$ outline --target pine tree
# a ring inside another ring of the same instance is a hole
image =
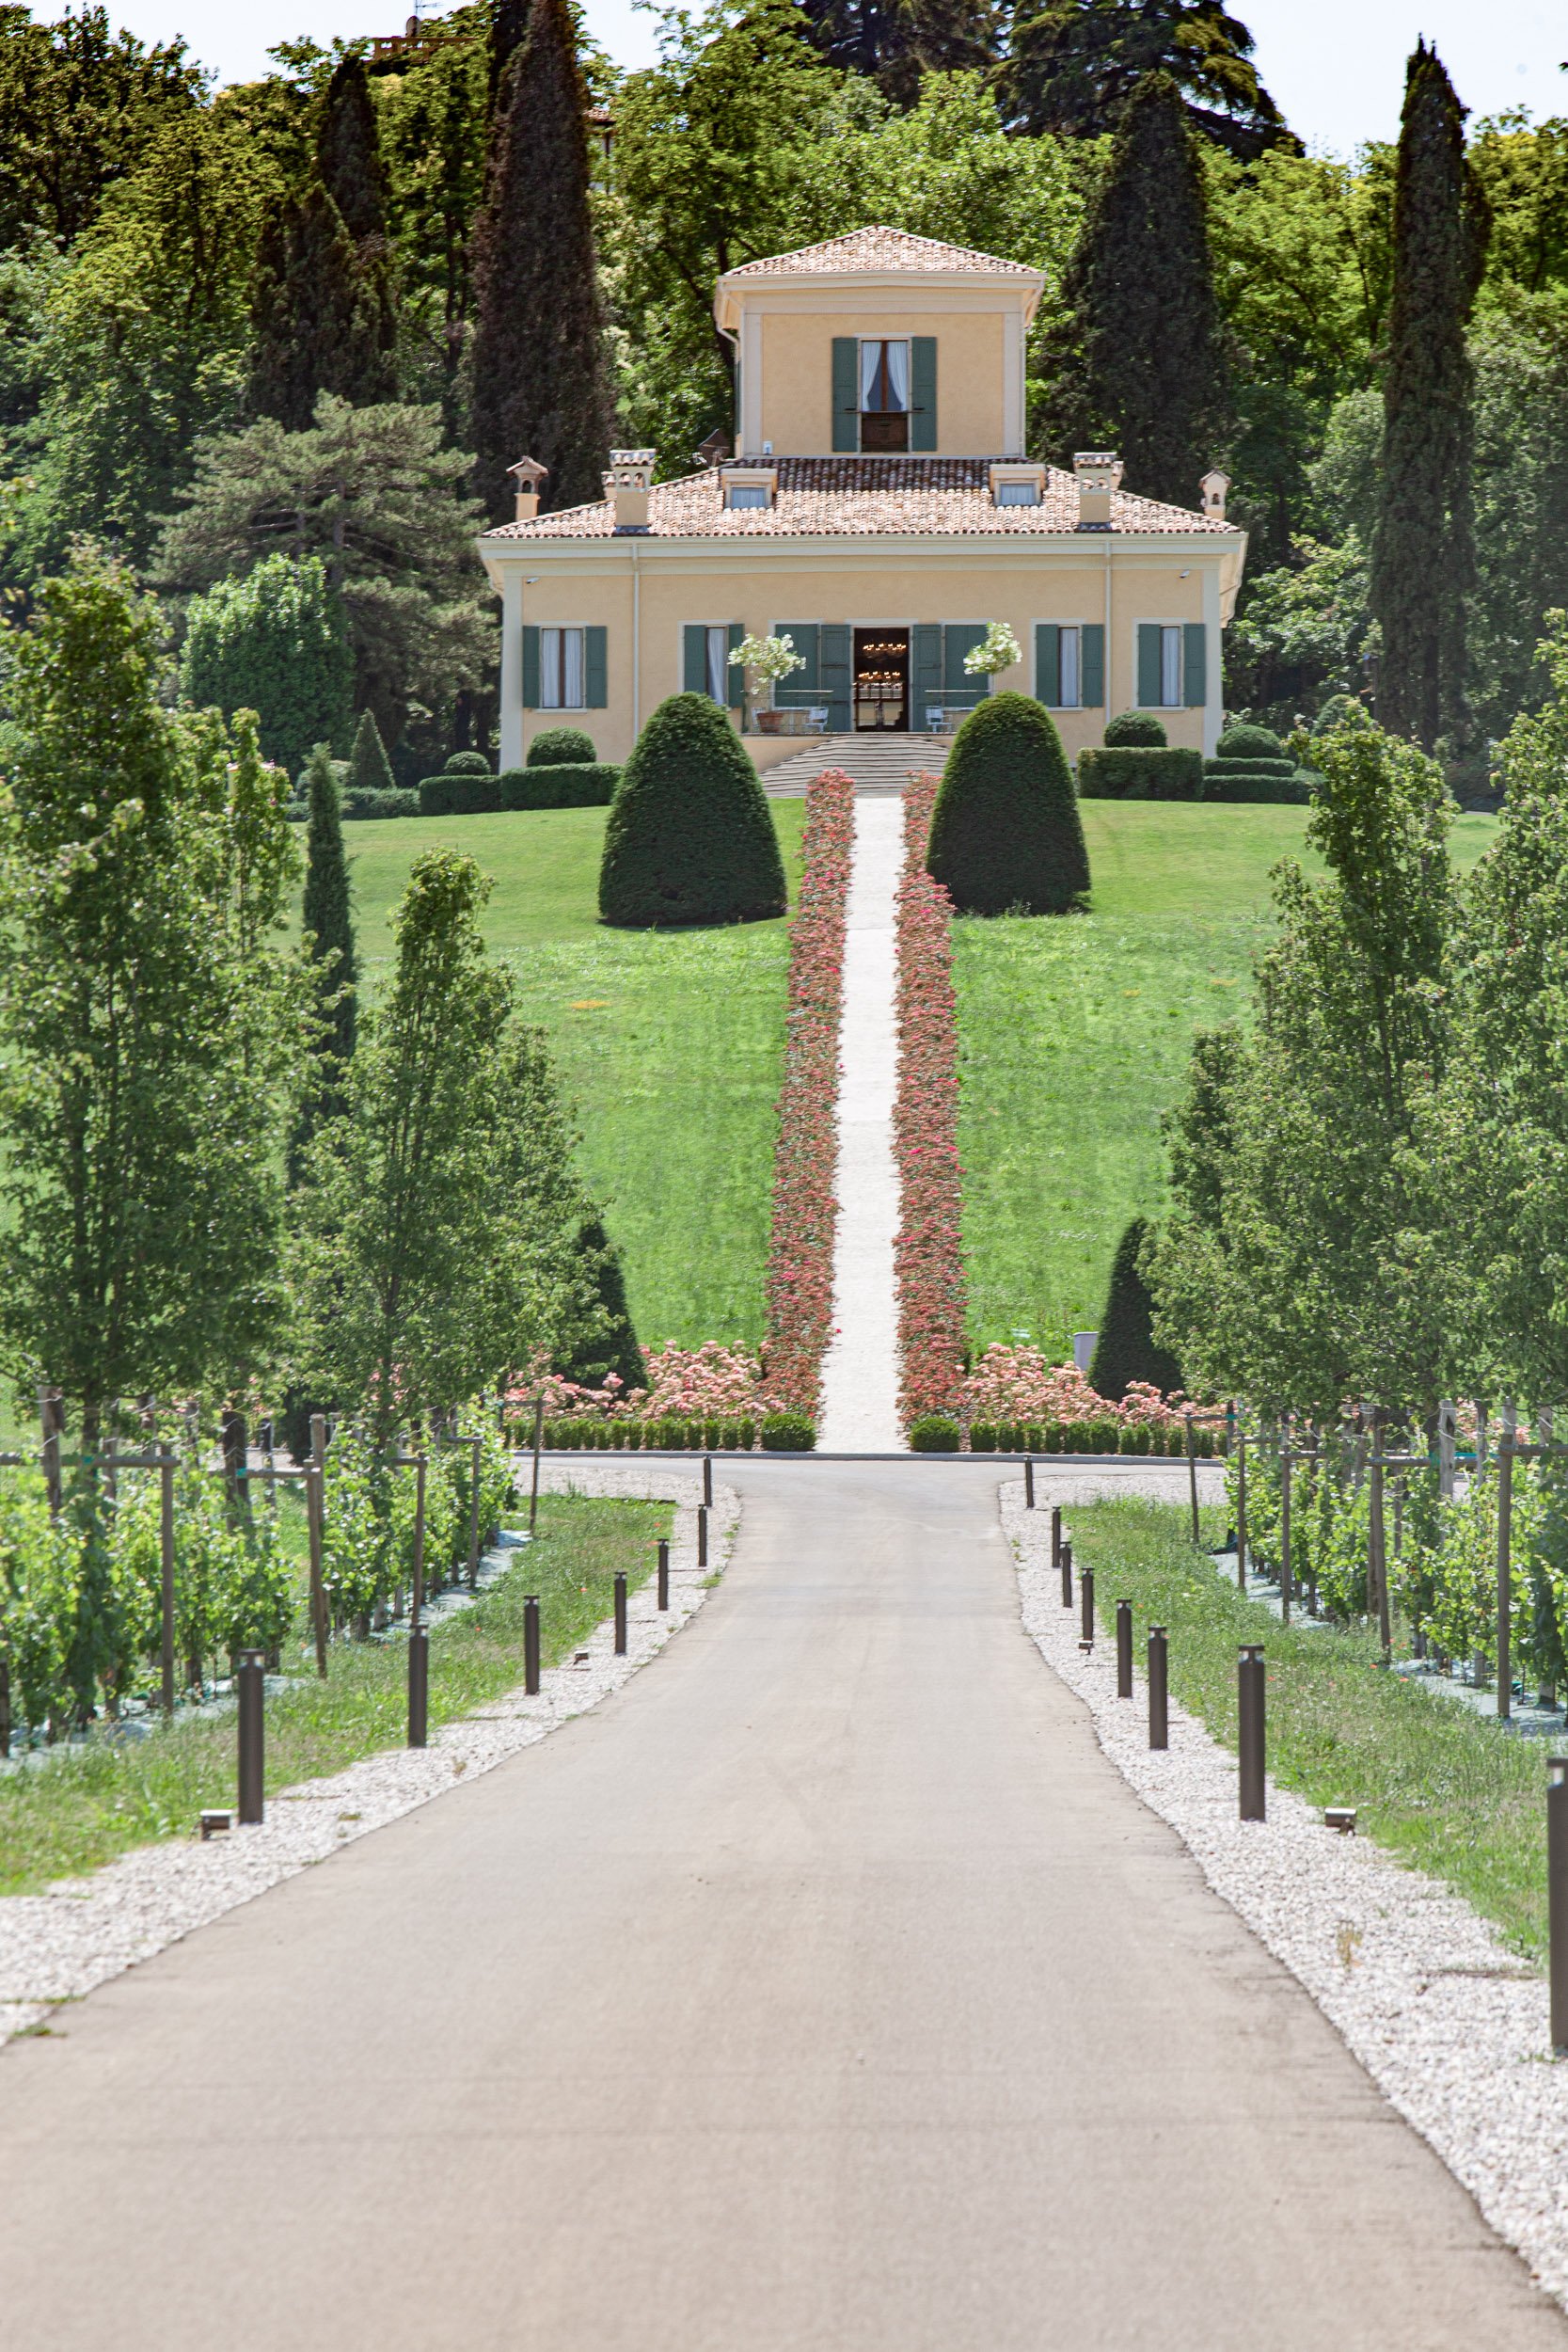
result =
[[[1151,1383],[1167,1396],[1181,1387],[1180,1368],[1169,1351],[1155,1344],[1152,1332],[1153,1302],[1138,1262],[1149,1228],[1141,1216],[1128,1225],[1114,1258],[1107,1299],[1089,1372],[1089,1382],[1099,1395],[1119,1404],[1133,1381]]]
[[[1273,145],[1297,146],[1252,64],[1254,42],[1245,25],[1214,0],[1021,0],[1014,16],[1005,84],[1009,115],[1019,130],[1094,136],[1113,130],[1128,99],[1146,78],[1159,72],[1170,75],[1183,94],[1190,124],[1239,157],[1250,161]]]
[[[350,790],[387,791],[396,788],[395,778],[372,711],[367,708],[361,715],[354,740],[344,787]]]
[[[309,803],[302,928],[311,937],[310,955],[323,1026],[316,1044],[313,1067],[301,1095],[290,1153],[291,1180],[298,1182],[308,1144],[325,1120],[341,1114],[346,1076],[356,1045],[357,962],[349,867],[344,845],[339,789],[326,746],[321,744],[312,755],[308,771]]]
[[[918,99],[922,75],[928,72],[987,70],[994,55],[998,12],[987,0],[800,0],[815,45],[831,63],[873,78],[895,104],[909,107]]]
[[[613,419],[589,204],[590,173],[585,115],[587,103],[568,0],[533,0],[525,39],[505,68],[492,136],[485,199],[473,230],[475,316],[472,411],[477,489],[488,516],[499,522],[512,513],[506,467],[526,453],[549,468],[545,503],[555,510],[599,500]]]
[[[380,154],[374,110],[362,60],[351,56],[336,69],[323,102],[313,181],[302,193],[283,197],[265,224],[258,251],[252,310],[255,342],[249,397],[255,415],[275,417],[291,431],[311,424],[321,392],[334,392],[358,407],[396,397],[396,316],[391,283],[387,219],[388,183]]]
[[[1209,246],[1203,178],[1180,94],[1172,78],[1160,72],[1140,82],[1123,112],[1106,169],[1066,277],[1059,322],[1047,340],[1045,370],[1052,386],[1045,423],[1052,453],[1069,464],[1075,449],[1117,449],[1124,460],[1130,488],[1143,496],[1192,508],[1201,476],[1221,453],[1228,424],[1227,376]]]
[[[1370,574],[1370,601],[1383,633],[1377,711],[1382,723],[1432,748],[1443,734],[1462,752],[1473,731],[1465,698],[1466,602],[1476,580],[1471,503],[1471,371],[1465,333],[1484,262],[1490,222],[1485,198],[1465,153],[1464,109],[1438,57],[1422,40],[1409,61],[1398,157],[1394,210],[1394,281],[1386,371],[1382,490]]]

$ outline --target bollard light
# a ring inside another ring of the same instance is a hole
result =
[[[1034,1464],[1032,1455],[1025,1454],[1024,1463],[1025,1507],[1031,1511],[1036,1507]]]
[[[705,1453],[703,1459],[703,1502],[705,1507],[711,1508],[713,1502],[712,1469],[711,1455]]]
[[[538,1597],[526,1597],[524,1629],[525,1668],[525,1695],[537,1695],[540,1689],[540,1604]]]
[[[661,1613],[669,1609],[669,1545],[667,1539],[659,1539],[657,1546],[657,1608]]]
[[[429,1634],[420,1623],[411,1629],[408,1644],[408,1686],[407,1743],[410,1748],[424,1748],[427,1744]]]
[[[261,1824],[264,1818],[263,1788],[264,1778],[263,1652],[249,1649],[240,1654],[236,1677],[238,1704],[238,1795],[237,1819],[241,1824]]]
[[[705,1504],[698,1507],[697,1518],[697,1564],[700,1568],[707,1565],[708,1546],[708,1510]]]
[[[618,1571],[614,1580],[614,1651],[617,1656],[625,1656],[627,1650],[627,1581],[625,1571]]]
[[[1147,1661],[1149,1724],[1148,1745],[1152,1751],[1168,1749],[1168,1647],[1166,1628],[1151,1627],[1148,1634]]]
[[[1072,1550],[1070,1542],[1063,1542],[1060,1554],[1061,1590],[1062,1607],[1070,1609],[1073,1597],[1072,1581]]]
[[[1552,2047],[1557,2055],[1568,2055],[1568,1757],[1558,1756],[1549,1758],[1547,1798],[1547,1849],[1550,2010]]]
[[[1239,1759],[1239,1813],[1242,1820],[1262,1821],[1265,1818],[1265,1727],[1264,1653],[1262,1645],[1250,1645],[1241,1647],[1238,1663]]]
[[[1091,1647],[1095,1639],[1094,1572],[1091,1566],[1085,1565],[1081,1572],[1080,1580],[1081,1597],[1081,1632],[1084,1643]]]
[[[1117,1698],[1131,1699],[1133,1694],[1132,1636],[1132,1607],[1130,1599],[1122,1598],[1117,1600],[1116,1617],[1117,1670]]]
[[[1051,1556],[1053,1568],[1059,1568],[1062,1544],[1062,1517],[1060,1505],[1054,1505],[1051,1513]]]

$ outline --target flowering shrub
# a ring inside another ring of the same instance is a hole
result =
[[[531,1434],[533,1403],[543,1393],[547,1424],[562,1419],[657,1421],[668,1418],[712,1420],[754,1413],[764,1401],[761,1369],[754,1357],[710,1341],[695,1351],[673,1345],[644,1354],[650,1382],[646,1388],[626,1390],[614,1373],[598,1388],[577,1384],[553,1374],[512,1391],[506,1399],[509,1416],[522,1436]]]
[[[809,786],[800,905],[791,930],[785,1061],[780,1098],[768,1292],[767,1365],[769,1398],[784,1408],[815,1417],[818,1409],[821,1366],[832,1330],[833,1242],[837,1206],[834,1190],[839,1042],[847,909],[854,828],[854,786],[843,771],[826,771]]]
[[[969,675],[993,675],[1019,663],[1023,656],[1014,632],[1006,622],[993,621],[989,624],[986,638],[965,655],[963,667]]]
[[[900,1404],[906,1426],[932,1414],[958,1417],[962,1407],[966,1295],[960,1247],[961,1176],[958,1148],[958,1049],[955,997],[951,975],[950,898],[926,870],[925,854],[938,779],[923,774],[912,781],[905,800],[906,863],[896,904],[898,1069],[895,1116],[895,1151],[900,1177],[900,1218],[895,1248],[901,1367]]]
[[[1182,1415],[1151,1383],[1132,1382],[1120,1405],[1101,1397],[1076,1364],[1051,1365],[1038,1348],[997,1343],[988,1346],[962,1386],[962,1417],[969,1422],[1084,1423],[1106,1422],[1164,1426],[1181,1423]]]

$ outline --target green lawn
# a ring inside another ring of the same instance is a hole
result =
[[[192,1832],[202,1808],[235,1803],[235,1722],[230,1708],[209,1715],[180,1717],[140,1740],[96,1739],[0,1776],[0,1895],[34,1892],[55,1879],[92,1869],[135,1846]],[[546,1495],[539,1502],[539,1541],[515,1555],[515,1565],[471,1608],[432,1630],[429,1665],[429,1720],[432,1730],[522,1684],[523,1600],[531,1593],[540,1597],[542,1661],[555,1665],[611,1612],[616,1571],[635,1589],[650,1573],[657,1539],[670,1532],[671,1505]],[[404,1743],[406,1736],[406,1649],[401,1642],[334,1644],[326,1680],[316,1679],[302,1621],[283,1658],[293,1686],[269,1698],[266,1710],[266,1784],[269,1793],[338,1770],[365,1756]]]
[[[974,1345],[1025,1335],[1058,1359],[1069,1351],[1071,1331],[1098,1327],[1115,1244],[1132,1215],[1159,1213],[1165,1177],[1160,1120],[1180,1087],[1194,1033],[1246,1007],[1253,963],[1271,929],[1268,871],[1283,856],[1301,854],[1307,811],[1275,807],[1218,807],[1090,801],[1082,804],[1094,883],[1089,914],[1058,919],[961,919],[954,929],[960,1046],[960,1152],[964,1172],[963,1233]],[[1495,833],[1495,819],[1465,816],[1454,826],[1454,856],[1472,864]]]
[[[684,932],[639,933],[606,930],[595,917],[604,810],[571,810],[350,824],[344,831],[354,867],[359,943],[372,993],[392,949],[389,920],[416,854],[436,842],[469,851],[496,883],[484,921],[488,943],[515,971],[526,1013],[546,1028],[583,1134],[582,1165],[625,1257],[633,1319],[644,1343],[721,1342],[755,1347],[763,1332],[776,1096],[782,1070],[788,940],[782,921]],[[793,898],[798,885],[804,801],[771,803]]]
[[[1462,1706],[1429,1694],[1379,1667],[1377,1644],[1360,1632],[1285,1627],[1267,1609],[1243,1599],[1190,1542],[1184,1510],[1119,1500],[1069,1512],[1075,1554],[1095,1568],[1097,1612],[1107,1635],[1114,1631],[1116,1600],[1132,1600],[1137,1657],[1152,1623],[1168,1627],[1171,1692],[1226,1745],[1236,1745],[1236,1668],[1239,1645],[1261,1642],[1266,1649],[1267,1762],[1274,1779],[1317,1806],[1346,1804],[1359,1809],[1358,1830],[1449,1884],[1500,1928],[1512,1947],[1537,1960],[1545,1950],[1544,1742],[1511,1735]],[[1205,1513],[1209,1540],[1219,1534],[1223,1513]]]

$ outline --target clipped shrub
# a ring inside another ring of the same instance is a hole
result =
[[[1079,902],[1089,887],[1089,865],[1071,772],[1056,727],[1043,705],[1019,692],[992,694],[971,712],[958,730],[936,799],[925,863],[933,879],[946,887],[958,912],[998,915],[1017,907],[1032,914],[1063,914]]]
[[[971,1425],[969,1436],[971,1452],[990,1454],[999,1451],[997,1426],[991,1423],[977,1422]]]
[[[420,813],[430,816],[443,816],[499,813],[502,806],[499,777],[483,767],[480,771],[449,770],[440,775],[422,779],[419,790]],[[479,755],[458,755],[478,759]]]
[[[1111,718],[1104,727],[1102,740],[1106,746],[1121,748],[1164,748],[1168,739],[1164,723],[1150,711],[1133,709],[1124,711]]]
[[[462,751],[449,756],[443,772],[449,775],[478,776],[490,776],[493,772],[489,759],[483,754],[476,751]]]
[[[1285,755],[1282,740],[1273,730],[1259,724],[1242,723],[1229,725],[1222,735],[1217,747],[1217,757],[1222,760],[1254,761],[1259,759],[1271,760],[1283,758]]]
[[[1156,1344],[1152,1333],[1153,1301],[1138,1263],[1149,1229],[1146,1218],[1132,1219],[1121,1236],[1113,1262],[1106,1301],[1088,1374],[1089,1384],[1101,1397],[1120,1405],[1132,1382],[1148,1383],[1167,1396],[1181,1387],[1181,1371],[1173,1354]]]
[[[386,793],[397,789],[396,780],[372,712],[367,708],[359,719],[343,780],[345,798],[352,793]]]
[[[392,787],[385,789],[348,788],[342,795],[341,813],[344,819],[385,819],[419,816],[420,812],[420,797],[418,791]]]
[[[617,764],[569,762],[503,771],[499,778],[500,807],[510,810],[610,805],[623,771]]]
[[[565,764],[595,763],[597,759],[596,748],[592,739],[582,730],[567,725],[544,730],[534,738],[526,754],[525,764],[530,768]]]
[[[765,1451],[808,1452],[815,1449],[816,1434],[813,1422],[807,1416],[793,1411],[765,1414],[761,1423],[761,1444]]]
[[[1205,802],[1234,804],[1252,803],[1305,804],[1310,798],[1312,775],[1288,759],[1216,759],[1205,763],[1203,795]]]
[[[1203,754],[1193,748],[1112,747],[1085,749],[1078,757],[1078,783],[1081,797],[1153,801],[1199,801],[1206,797]]]
[[[756,770],[723,711],[705,695],[687,691],[667,699],[651,714],[626,765],[606,827],[599,892],[600,917],[609,924],[637,928],[771,919],[786,912],[786,887],[777,837]]]
[[[958,1423],[947,1416],[934,1413],[920,1416],[910,1425],[909,1441],[912,1451],[927,1453],[957,1453],[961,1444],[961,1433]]]

